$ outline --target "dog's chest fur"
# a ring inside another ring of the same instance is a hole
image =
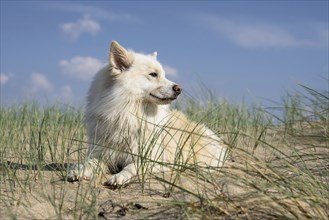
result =
[[[140,147],[145,147],[152,139],[151,135],[156,135],[161,128],[161,125],[166,124],[170,117],[170,111],[167,105],[160,106],[137,99],[133,96],[114,84],[108,89],[104,91],[104,81],[102,78],[106,73],[97,75],[100,79],[96,79],[91,87],[90,92],[91,96],[88,97],[88,102],[86,116],[87,127],[90,146],[89,150],[92,157],[106,156],[105,160],[109,162],[108,166],[111,172],[117,172],[127,164],[132,163],[132,155],[140,154]],[[110,86],[108,82],[106,86]],[[98,82],[103,82],[102,85]]]

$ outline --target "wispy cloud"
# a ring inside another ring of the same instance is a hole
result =
[[[65,23],[61,25],[60,26],[60,27],[64,35],[68,37],[72,40],[75,40],[79,38],[81,34],[88,33],[94,35],[96,35],[101,29],[101,27],[99,23],[91,18],[89,15],[84,15],[83,18],[76,20],[78,21]]]
[[[105,64],[106,63],[96,58],[90,57],[88,57],[76,56],[69,60],[63,60],[59,61],[59,65],[61,69],[62,73],[81,80],[88,80],[95,75],[96,72],[102,68]]]
[[[167,75],[172,76],[177,76],[178,72],[179,71],[175,68],[167,65],[163,65],[163,68]]]
[[[75,3],[63,2],[65,1],[58,2],[52,1],[54,2],[46,2],[48,3],[39,2],[39,4],[44,6],[44,7],[49,9],[54,10],[65,12],[81,14],[88,14],[94,18],[99,19],[103,21],[112,23],[113,22],[126,22],[141,23],[142,21],[139,17],[130,13],[123,12],[113,11],[99,7],[88,5],[84,5]]]
[[[11,74],[9,74],[1,73],[0,76],[0,85],[4,85],[8,83],[9,79],[11,78]]]
[[[254,22],[253,24],[240,20],[230,20],[222,18],[218,16],[210,15],[202,15],[200,18],[201,22],[214,31],[216,31],[220,35],[227,38],[234,43],[242,47],[250,49],[268,48],[279,47],[283,48],[296,47],[328,47],[328,42],[326,37],[328,37],[328,31],[324,26],[320,28],[314,25],[313,27],[309,26],[309,33],[312,33],[313,36],[310,38],[299,36],[288,29],[274,24],[264,23],[260,23]]]
[[[72,40],[76,40],[83,34],[88,34],[95,35],[99,33],[101,29],[101,25],[105,22],[106,23],[111,23],[118,22],[122,23],[127,22],[135,24],[139,24],[143,22],[139,17],[129,13],[123,12],[114,11],[106,10],[102,8],[94,6],[78,4],[74,3],[62,2],[53,2],[45,4],[41,2],[40,4],[45,8],[58,11],[78,14],[83,16],[82,18],[75,21],[70,21],[66,23],[60,25],[60,29],[65,36]]]
[[[67,4],[61,9],[68,11],[82,13],[86,14],[90,14],[96,18],[101,19],[105,21],[112,22],[118,21],[123,22],[121,21],[140,22],[140,18],[129,13],[119,12],[115,12],[107,10],[105,10],[101,8],[93,6],[80,5],[74,4]]]
[[[32,73],[30,76],[28,87],[23,88],[22,92],[23,90],[24,95],[32,96],[33,98],[38,100],[40,101],[46,99],[47,101],[52,100],[52,101],[56,100],[62,103],[72,103],[74,100],[74,94],[72,89],[71,86],[67,85],[61,86],[57,86],[53,85],[45,75],[41,73]]]
[[[32,93],[41,92],[49,92],[53,91],[53,86],[49,81],[46,76],[40,73],[32,73],[30,80],[31,82],[31,86],[30,88]]]

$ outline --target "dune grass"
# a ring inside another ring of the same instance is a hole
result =
[[[210,93],[201,101],[186,97],[174,106],[181,110],[197,123],[204,123],[218,134],[229,148],[229,154],[223,167],[219,169],[214,167],[203,168],[196,164],[189,165],[180,160],[178,156],[174,164],[163,164],[171,168],[167,175],[162,176],[148,172],[153,163],[148,163],[148,150],[159,136],[156,132],[139,154],[139,175],[136,181],[142,193],[135,201],[144,200],[154,202],[143,190],[162,187],[160,191],[169,198],[155,202],[164,209],[156,212],[141,208],[138,212],[130,211],[131,218],[156,218],[162,215],[174,218],[227,219],[329,219],[329,91],[321,91],[301,85],[300,90],[293,94],[287,94],[280,105],[267,109],[258,106],[234,105],[226,101],[218,100]],[[125,206],[112,202],[121,196],[109,189],[105,189],[96,181],[82,181],[76,184],[66,183],[65,178],[70,164],[84,161],[87,143],[83,120],[83,108],[64,107],[57,105],[45,107],[30,102],[1,108],[0,141],[0,217],[18,219],[26,217],[41,218],[43,213],[38,214],[38,203],[43,202],[50,214],[43,217],[60,219],[64,218],[73,219],[81,218],[86,219],[104,218],[107,209],[104,208],[108,201],[112,201],[111,209],[118,218],[129,209],[140,207],[131,203]],[[129,186],[120,192],[133,195],[132,190]]]

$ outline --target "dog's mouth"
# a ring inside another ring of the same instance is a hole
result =
[[[150,96],[158,100],[165,102],[172,101],[176,99],[177,97],[178,96],[174,97],[160,97],[155,95],[151,93],[150,92]]]

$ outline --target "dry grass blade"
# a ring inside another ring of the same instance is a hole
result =
[[[17,106],[1,107],[0,140],[0,218],[23,219],[27,218],[42,219],[46,218],[67,219],[101,219],[112,218],[135,219],[148,218],[191,219],[329,219],[329,92],[313,89],[301,84],[302,91],[284,96],[282,107],[273,109],[281,112],[267,112],[259,106],[233,105],[225,101],[218,101],[210,91],[204,92],[207,97],[200,102],[188,97],[175,107],[187,113],[190,118],[199,123],[204,123],[218,134],[230,148],[229,156],[223,167],[205,167],[199,164],[189,164],[181,158],[182,153],[180,148],[194,131],[187,133],[178,141],[175,162],[170,164],[148,159],[151,149],[164,131],[158,128],[150,137],[144,137],[141,127],[140,152],[134,155],[139,169],[139,175],[129,186],[112,191],[100,185],[103,180],[83,181],[72,184],[64,181],[68,167],[73,163],[79,163],[84,160],[86,152],[86,141],[82,110],[62,107],[58,105],[43,107],[31,102]],[[156,173],[151,170],[156,165],[160,165],[169,169],[163,173]],[[191,149],[191,161],[195,152]]]

